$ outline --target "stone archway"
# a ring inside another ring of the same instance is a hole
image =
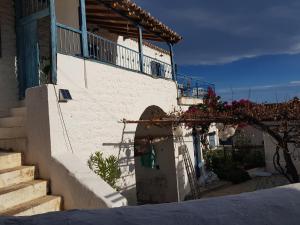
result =
[[[135,154],[136,187],[137,199],[138,204],[150,204],[173,202],[178,201],[177,181],[175,157],[175,150],[174,146],[172,125],[166,126],[162,126],[138,124],[136,131],[134,144]],[[154,118],[162,117],[166,114],[162,109],[156,106],[150,106],[145,110],[140,119],[143,120],[148,120]]]

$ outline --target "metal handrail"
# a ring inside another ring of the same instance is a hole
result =
[[[133,49],[127,48],[129,47],[124,46],[112,41],[105,38],[96,34],[89,32],[88,31],[88,35],[91,35],[97,38],[99,38],[105,41],[118,46],[123,48],[127,49],[136,53],[140,53],[139,52]]]
[[[72,27],[62,24],[58,23],[56,23],[57,27],[62,28],[60,29],[64,29],[75,32],[75,33],[82,34],[82,31],[78,29],[76,29]]]
[[[136,51],[109,40],[106,39],[98,35],[88,32],[88,40],[89,54],[90,58],[107,63],[122,67],[128,69],[136,71],[139,71],[139,53]]]
[[[204,98],[206,94],[207,94],[209,89],[213,89],[211,90],[215,91],[215,85],[211,83],[207,82],[200,78],[191,76],[183,75],[178,74],[177,77],[178,92],[180,98],[181,97],[201,98]]]

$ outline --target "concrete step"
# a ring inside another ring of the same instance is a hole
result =
[[[0,214],[0,215],[5,216],[29,216],[41,214],[51,212],[60,211],[61,205],[61,197],[51,196],[46,196],[39,198],[32,201],[21,204],[16,207],[12,208],[9,209],[1,213]]]
[[[22,162],[22,158],[21,153],[8,152],[4,152],[0,151],[0,170],[11,169],[11,168],[20,167]]]
[[[25,117],[26,116],[27,108],[25,107],[17,107],[15,108],[11,108],[10,110],[10,114],[15,117],[19,117],[21,116]]]
[[[19,100],[19,106],[21,107],[25,107],[26,105],[26,101],[25,100],[21,100],[20,102]]]
[[[3,188],[0,189],[0,213],[9,209],[15,207],[19,205],[33,200],[47,195],[47,182],[45,181],[39,180],[35,180],[33,181],[26,182],[19,184]]]
[[[35,167],[33,166],[20,166],[22,167],[17,167],[9,169],[4,170],[0,170],[0,188],[8,187],[14,185],[19,184],[25,182],[32,181],[34,178],[35,171]]]
[[[8,117],[4,118],[0,118],[0,127],[4,128],[9,127],[24,127],[25,125],[25,117]]]
[[[25,152],[27,149],[27,139],[25,138],[16,138],[14,139],[0,139],[0,149],[3,149],[8,150],[12,149],[19,152]]]
[[[0,128],[0,139],[10,139],[21,138],[25,138],[26,136],[26,131],[25,127],[11,127],[9,128]]]

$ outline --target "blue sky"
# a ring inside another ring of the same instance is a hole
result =
[[[252,100],[261,102],[266,101],[272,102],[283,101],[296,95],[300,96],[300,0],[294,0],[228,0],[224,1],[216,0],[140,0],[134,0],[137,4],[149,11],[156,17],[183,36],[184,40],[175,47],[176,55],[176,61],[179,66],[180,73],[201,77],[205,80],[216,84],[217,92],[227,100],[251,97]]]

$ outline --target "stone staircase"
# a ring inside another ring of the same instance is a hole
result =
[[[20,152],[26,151],[27,140],[26,137],[25,121],[26,115],[26,108],[22,102],[20,107],[10,109],[10,116],[5,118],[0,118],[0,216],[6,215],[7,216],[26,216],[39,214],[56,211],[59,211],[61,206],[61,197],[48,195],[48,185],[47,181],[35,179],[36,170],[35,166],[26,166],[22,165],[22,155]]]

